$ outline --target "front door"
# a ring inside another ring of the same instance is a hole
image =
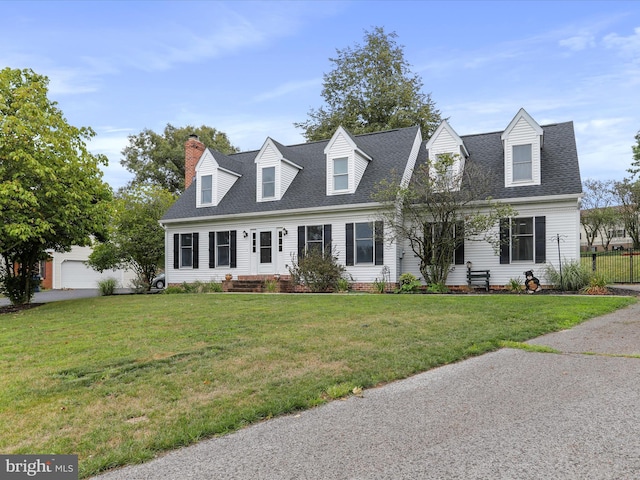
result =
[[[256,251],[258,268],[258,274],[266,274],[275,273],[277,249],[274,248],[274,239],[275,235],[273,230],[263,230],[257,232],[258,239],[257,244],[257,253]]]

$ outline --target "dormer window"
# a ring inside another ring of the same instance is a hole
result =
[[[262,169],[262,198],[271,198],[275,197],[275,167],[266,167]]]
[[[212,204],[212,175],[203,175],[201,178],[202,185],[201,186],[201,204]]]
[[[334,191],[348,190],[349,186],[348,163],[348,157],[342,158],[337,158],[333,160],[333,167]]]
[[[438,191],[459,190],[461,183],[465,165],[465,161],[469,154],[462,140],[448,123],[445,119],[440,125],[426,144],[430,166],[430,176],[433,182],[434,189]]]
[[[532,144],[526,144],[524,145],[513,145],[513,182],[524,181],[532,181]]]
[[[362,150],[356,142],[356,138],[351,135],[347,130],[340,126],[328,143],[324,150],[326,166],[326,195],[342,195],[355,193],[369,163],[373,160],[372,157]]]
[[[537,123],[524,109],[520,110],[501,135],[504,151],[504,169],[505,187],[517,187],[541,184],[541,169],[543,138],[543,130]]]
[[[217,206],[241,175],[231,169],[224,167],[227,165],[231,166],[231,160],[221,153],[206,149],[199,160],[195,167],[196,182],[196,208]]]
[[[258,153],[254,161],[256,168],[256,202],[266,202],[279,201],[285,196],[288,189],[298,174],[303,168],[294,161],[298,158],[297,151],[293,148],[287,147],[268,137],[261,149]]]

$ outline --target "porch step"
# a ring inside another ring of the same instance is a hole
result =
[[[255,278],[251,279],[241,278],[234,280],[223,282],[223,289],[225,292],[244,293],[258,293],[265,292],[280,293],[291,292],[292,287],[289,279],[287,278],[278,280],[275,289],[269,288],[270,289],[265,288],[265,282],[269,281],[273,282],[269,276],[264,278]]]
[[[263,291],[263,280],[234,280],[228,283],[231,283],[227,289],[228,292],[239,293],[258,293]]]

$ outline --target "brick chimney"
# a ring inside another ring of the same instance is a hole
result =
[[[205,149],[205,145],[201,142],[196,134],[191,134],[185,144],[185,191],[191,184],[195,177],[195,169],[198,162]]]

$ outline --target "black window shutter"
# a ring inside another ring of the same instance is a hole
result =
[[[298,226],[298,258],[302,258],[304,256],[306,239],[305,238],[305,226]]]
[[[232,230],[234,231],[230,231],[230,268],[236,268],[237,266],[236,258],[237,244],[237,230]]]
[[[215,268],[215,232],[209,232],[209,268]]]
[[[332,234],[332,225],[330,224],[326,224],[324,225],[324,229],[323,248],[326,253],[327,249],[331,250]]]
[[[546,260],[546,216],[540,216],[535,218],[535,263],[544,263]]]
[[[180,263],[180,235],[178,234],[174,234],[173,239],[173,254],[174,256],[173,261],[173,265],[174,269],[179,269]]]
[[[375,258],[375,265],[384,265],[384,240],[383,221],[376,221],[374,224],[374,240],[375,248],[374,246]]]
[[[193,263],[192,265],[194,269],[198,269],[199,267],[199,233],[194,233],[192,234],[193,244]]]
[[[500,264],[510,264],[510,227],[509,229],[510,219],[500,219]]]
[[[346,226],[346,266],[354,266],[354,224],[349,222]]]
[[[454,264],[458,265],[462,265],[465,263],[464,260],[464,222],[460,221],[455,223],[455,238],[458,245],[454,253]]]

